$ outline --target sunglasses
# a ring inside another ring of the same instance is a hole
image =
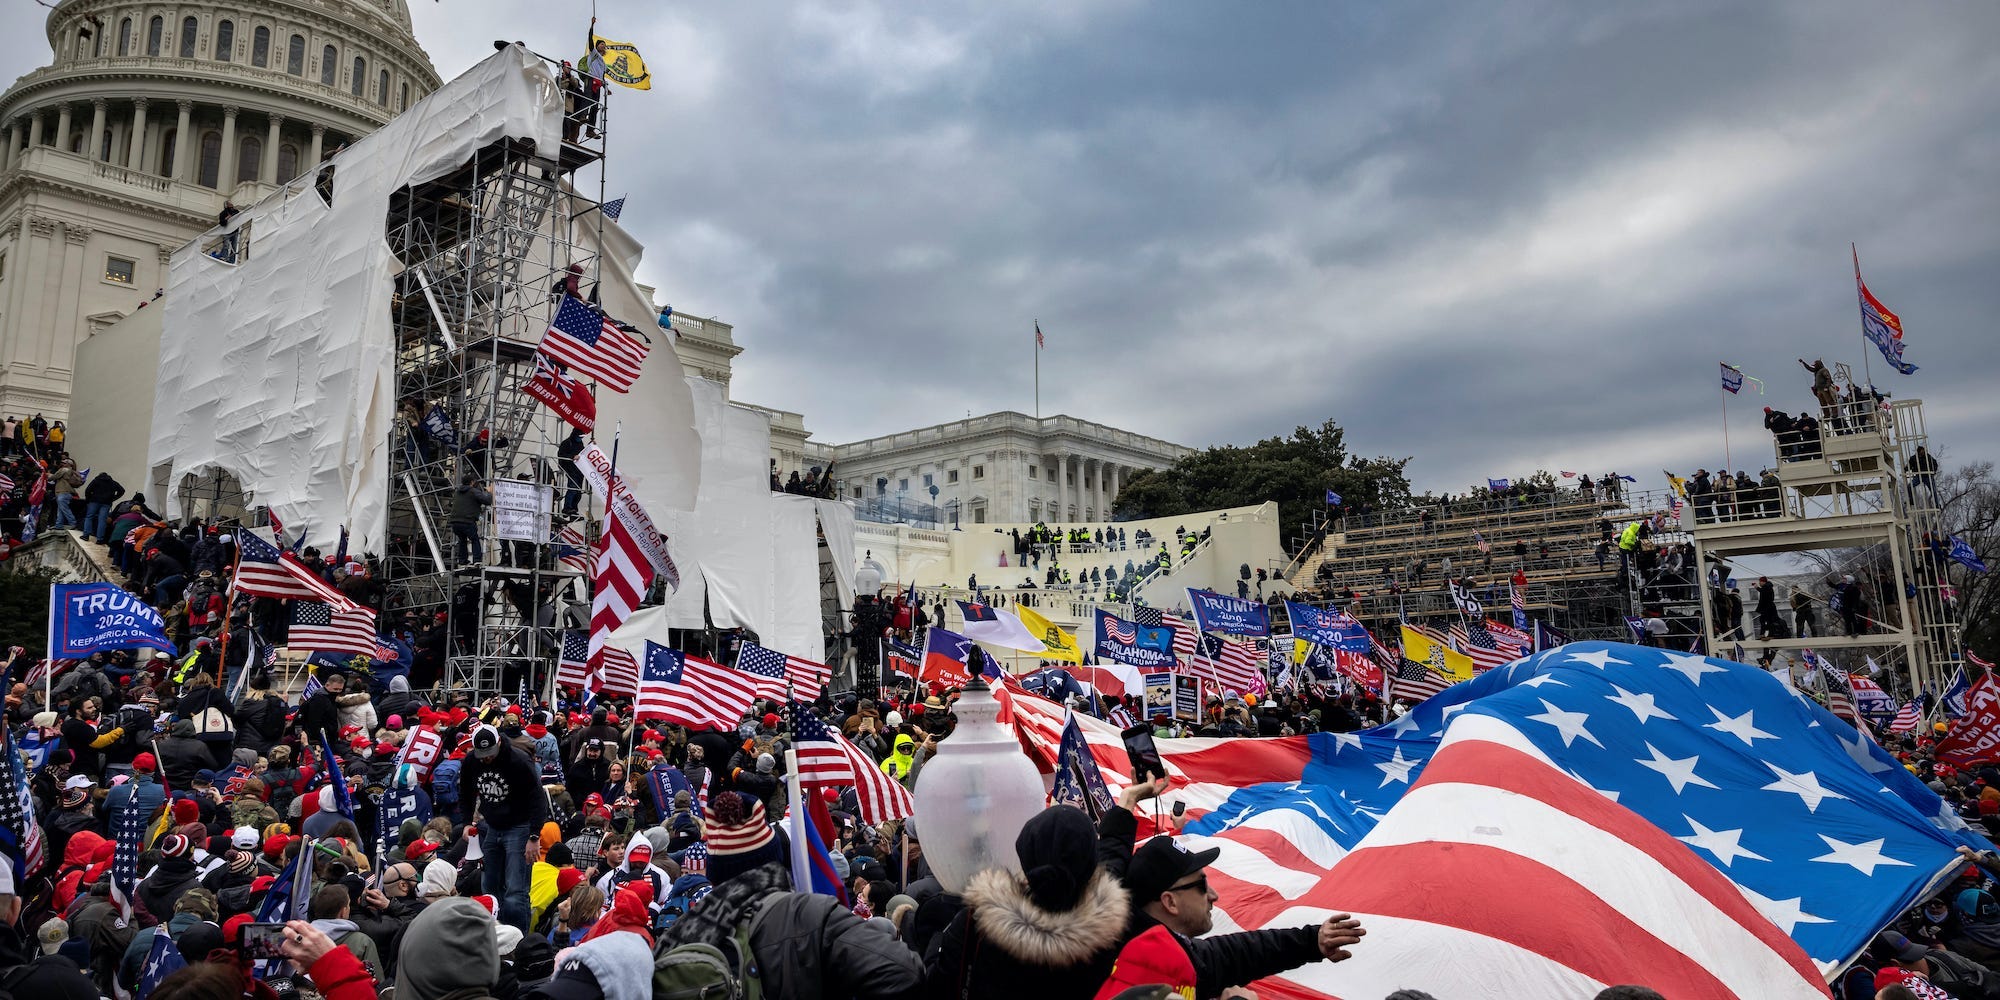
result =
[[[1194,891],[1202,895],[1206,895],[1209,887],[1205,874],[1197,877],[1194,881],[1187,883],[1170,887],[1169,891]]]

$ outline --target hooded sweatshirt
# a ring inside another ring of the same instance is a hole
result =
[[[452,895],[457,879],[457,871],[451,864],[440,859],[433,858],[425,867],[420,882],[419,893],[425,898],[430,899]]]
[[[464,897],[439,900],[423,910],[404,931],[396,980],[397,1000],[467,1000],[489,996],[502,973],[494,917],[477,903]],[[423,961],[417,956],[450,956],[450,961]]]
[[[564,969],[577,962],[595,977],[605,1000],[649,1000],[652,994],[653,953],[651,945],[639,934],[623,931],[616,931],[592,939],[570,951],[561,965]]]
[[[635,881],[648,881],[652,889],[652,900],[655,906],[665,899],[672,880],[667,875],[664,870],[647,862],[642,865],[635,863],[633,856],[635,850],[642,847],[650,849],[650,841],[643,837],[636,837],[629,843],[621,865],[600,878],[596,885],[604,895],[608,909],[622,886]],[[650,856],[659,857],[657,851]]]
[[[882,771],[891,777],[900,780],[906,778],[911,772],[914,766],[914,754],[915,742],[913,738],[907,735],[898,735],[895,740],[893,752],[881,765]]]
[[[373,939],[360,931],[356,923],[346,918],[322,918],[311,921],[311,925],[325,934],[337,944],[355,953],[372,975],[379,980],[383,978],[384,972],[381,956]]]

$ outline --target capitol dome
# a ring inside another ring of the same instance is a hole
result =
[[[261,0],[257,2],[147,3],[136,0],[61,0],[45,22],[54,59],[19,79],[0,99],[0,286],[0,411],[66,413],[74,343],[128,314],[164,283],[170,252],[214,224],[226,199],[245,205],[272,193],[350,141],[379,127],[441,84],[440,78],[414,36],[406,0]]]

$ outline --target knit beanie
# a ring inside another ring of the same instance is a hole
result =
[[[765,808],[762,802],[740,793],[726,792],[712,796],[707,809],[705,841],[708,849],[707,874],[713,884],[719,886],[738,875],[774,861],[783,861],[788,855],[788,845],[767,821]]]

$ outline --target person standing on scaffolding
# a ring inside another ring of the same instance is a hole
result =
[[[591,21],[588,52],[583,70],[585,75],[578,114],[585,128],[585,138],[593,140],[600,138],[599,117],[605,88],[607,42],[595,35],[596,18]]]

